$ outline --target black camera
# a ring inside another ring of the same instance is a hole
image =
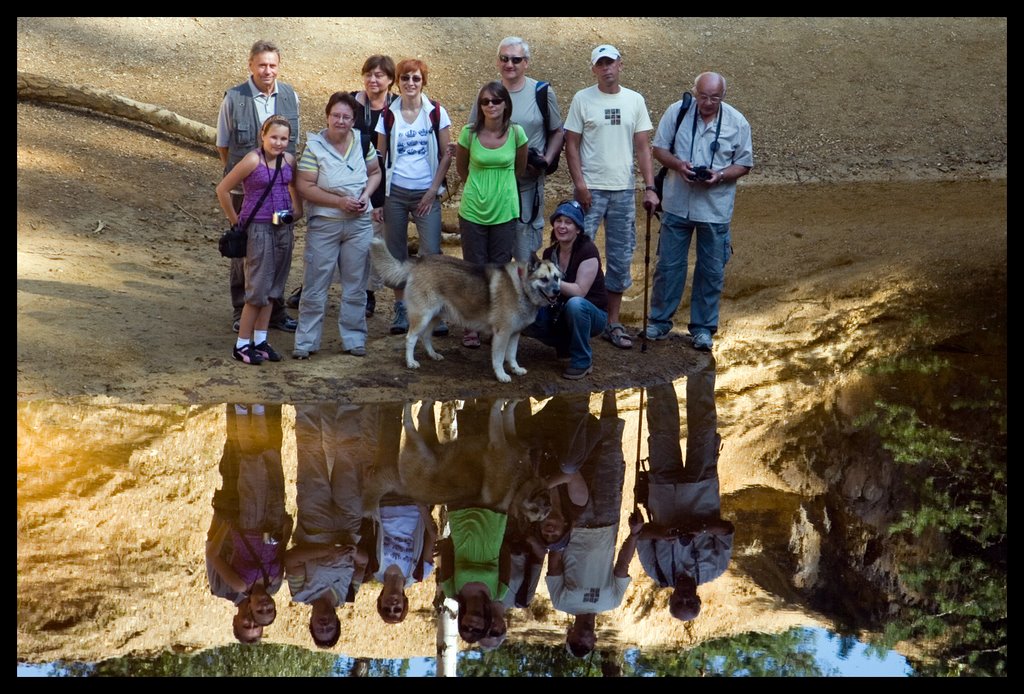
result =
[[[694,179],[706,181],[711,179],[714,173],[706,166],[696,166],[692,167]]]
[[[292,224],[294,220],[293,210],[280,210],[274,212],[272,216],[272,225],[283,225]]]
[[[543,155],[537,150],[532,148],[528,150],[528,157],[527,164],[529,168],[534,170],[530,173],[535,176],[538,176],[546,171],[548,164]]]

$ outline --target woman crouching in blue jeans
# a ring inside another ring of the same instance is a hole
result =
[[[541,307],[536,321],[526,333],[554,347],[560,359],[569,358],[569,365],[561,376],[573,380],[580,379],[591,373],[593,367],[590,339],[601,334],[607,323],[607,292],[598,248],[584,233],[584,213],[579,203],[573,200],[560,203],[550,218],[552,224],[551,245],[543,251],[543,259],[555,261],[562,272],[559,300],[553,308]]]

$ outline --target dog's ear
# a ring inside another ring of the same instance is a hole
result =
[[[530,275],[539,267],[541,261],[535,252],[531,252],[527,262],[527,270]]]

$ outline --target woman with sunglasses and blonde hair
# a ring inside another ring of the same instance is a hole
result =
[[[456,154],[456,168],[461,179],[465,181],[459,211],[460,236],[464,259],[480,265],[487,263],[504,264],[511,261],[517,223],[520,213],[517,179],[527,168],[528,139],[522,126],[511,123],[512,105],[510,94],[500,81],[492,81],[482,86],[478,95],[475,121],[464,127],[459,136]],[[463,333],[463,345],[472,348],[480,347],[480,337],[475,331],[468,330]]]
[[[420,255],[440,254],[442,219],[439,197],[445,192],[443,186],[452,158],[449,140],[451,122],[447,111],[423,92],[428,80],[428,66],[418,59],[404,59],[397,64],[400,98],[395,100],[378,120],[375,130],[378,135],[378,150],[384,153],[386,164],[386,182],[384,215],[386,244],[391,255],[401,261],[408,259],[408,224],[411,217],[417,228]],[[408,318],[404,303],[404,287],[395,289],[395,316],[390,329],[391,334],[402,334],[408,332]],[[435,335],[447,335],[448,327],[442,322],[434,330]]]

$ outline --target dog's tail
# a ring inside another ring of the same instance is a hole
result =
[[[403,288],[409,276],[409,262],[396,259],[389,251],[384,240],[379,238],[373,238],[370,250],[374,269],[379,274],[386,286],[393,288]]]

